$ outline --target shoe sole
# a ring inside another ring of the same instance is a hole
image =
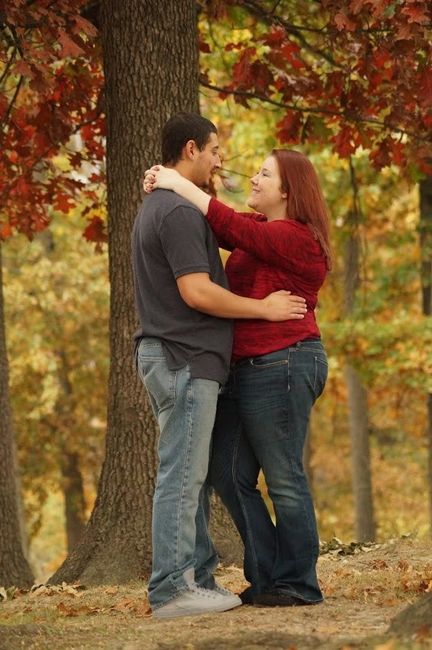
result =
[[[163,611],[164,607],[153,610],[153,618],[167,619],[168,618],[176,618],[186,616],[201,615],[206,614],[219,613],[231,610],[243,604],[239,598],[233,598],[231,603],[222,603],[211,608],[207,609],[192,608],[168,612]]]

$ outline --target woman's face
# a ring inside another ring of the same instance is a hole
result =
[[[258,212],[262,213],[271,218],[276,218],[281,219],[286,217],[286,194],[281,191],[281,180],[278,167],[277,162],[274,156],[269,156],[265,160],[261,167],[259,172],[251,179],[252,189],[251,193],[247,201],[247,205]]]

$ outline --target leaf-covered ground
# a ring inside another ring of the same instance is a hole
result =
[[[319,574],[327,598],[322,605],[302,608],[262,608],[243,606],[226,613],[164,621],[153,620],[149,612],[144,584],[83,589],[77,586],[41,587],[27,593],[0,590],[4,598],[0,606],[0,649],[57,649],[188,650],[307,650],[311,649],[346,650],[368,649],[389,650],[432,648],[432,583],[432,543],[413,539],[402,539],[384,544],[359,547],[342,545],[336,542],[325,547],[319,561]],[[219,582],[237,592],[244,587],[241,569],[230,567],[219,570]],[[404,609],[422,597],[427,599],[426,607],[415,614],[404,615]]]

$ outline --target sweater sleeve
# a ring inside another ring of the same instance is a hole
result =
[[[211,199],[206,217],[218,240],[223,239],[233,248],[238,248],[254,256],[267,263],[286,269],[291,269],[295,267],[298,272],[302,262],[310,264],[313,253],[318,245],[309,229],[302,224],[289,220],[262,221],[262,216],[249,213],[241,213],[237,212],[215,199]],[[322,253],[318,256],[323,258]]]

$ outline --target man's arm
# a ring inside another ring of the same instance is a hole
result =
[[[248,298],[236,295],[211,281],[208,273],[191,273],[177,278],[177,285],[181,296],[188,306],[194,309],[217,317],[235,319],[243,318],[252,319],[262,319],[270,321],[281,321],[295,319],[302,319],[307,310],[304,298],[293,296],[289,292],[281,290],[270,294],[265,299],[258,299]]]

